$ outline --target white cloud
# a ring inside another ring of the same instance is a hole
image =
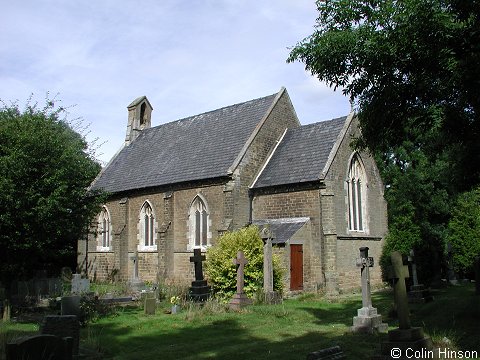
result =
[[[41,102],[48,90],[54,95],[59,92],[64,105],[77,104],[71,111],[71,117],[83,117],[86,123],[91,123],[91,136],[106,140],[101,159],[107,161],[123,143],[127,118],[126,106],[138,96],[147,94],[154,108],[153,117],[154,125],[274,93],[286,85],[302,124],[344,115],[349,111],[348,101],[305,72],[301,63],[285,64],[290,48],[312,32],[317,14],[313,0],[268,0],[264,1],[244,0],[201,0],[197,1],[175,0],[103,1],[23,0],[3,4],[0,16],[0,99],[25,101],[32,91]]]

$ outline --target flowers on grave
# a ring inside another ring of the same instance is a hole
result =
[[[179,305],[180,301],[180,297],[178,296],[172,296],[170,300],[171,304],[174,305]]]

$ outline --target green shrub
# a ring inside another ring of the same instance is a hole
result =
[[[254,226],[249,226],[233,232],[227,232],[218,239],[216,245],[208,249],[205,265],[208,278],[213,290],[217,297],[224,301],[228,301],[236,292],[236,267],[232,261],[237,255],[238,251],[242,250],[249,263],[245,267],[245,271],[244,280],[245,284],[244,291],[247,296],[252,298],[263,286],[263,243],[261,239],[258,227]],[[281,291],[283,286],[282,277],[283,273],[278,256],[274,255],[273,260],[274,284],[274,290]]]
[[[452,217],[448,225],[448,234],[447,239],[451,245],[451,249],[454,269],[458,272],[467,273],[471,270],[476,256],[480,254],[480,188],[468,192],[460,195],[452,212]]]

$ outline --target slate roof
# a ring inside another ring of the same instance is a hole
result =
[[[228,175],[227,171],[232,165],[250,136],[265,115],[278,94],[274,94],[269,96],[226,107],[143,130],[136,140],[129,145],[122,148],[119,152],[103,170],[91,186],[91,190],[100,189],[112,193],[144,188],[219,177]]]
[[[272,241],[272,244],[284,244],[302,227],[311,219],[307,217],[301,217],[299,218],[293,218],[271,219],[261,219],[252,221],[252,224],[257,225],[261,229],[263,226],[268,224],[270,226],[270,230],[273,232],[274,238]]]
[[[253,188],[259,188],[314,181],[319,179],[337,139],[347,119],[347,116],[302,126],[297,128],[288,129],[282,140],[276,149],[265,167],[254,183]]]

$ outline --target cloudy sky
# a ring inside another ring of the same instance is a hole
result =
[[[87,139],[99,138],[103,144],[98,153],[99,160],[107,162],[123,144],[127,121],[127,105],[138,96],[147,95],[153,107],[152,126],[156,125],[278,92],[282,86],[286,87],[301,122],[307,124],[348,114],[350,107],[348,101],[339,90],[335,92],[307,73],[302,63],[286,64],[290,48],[302,39],[312,33],[317,13],[313,0],[53,0],[19,0],[2,2],[0,17],[0,99],[8,103],[17,100],[22,107],[31,93],[41,103],[47,92],[61,100],[62,106],[76,105],[70,111],[70,118],[82,117],[85,124],[90,124]]]

